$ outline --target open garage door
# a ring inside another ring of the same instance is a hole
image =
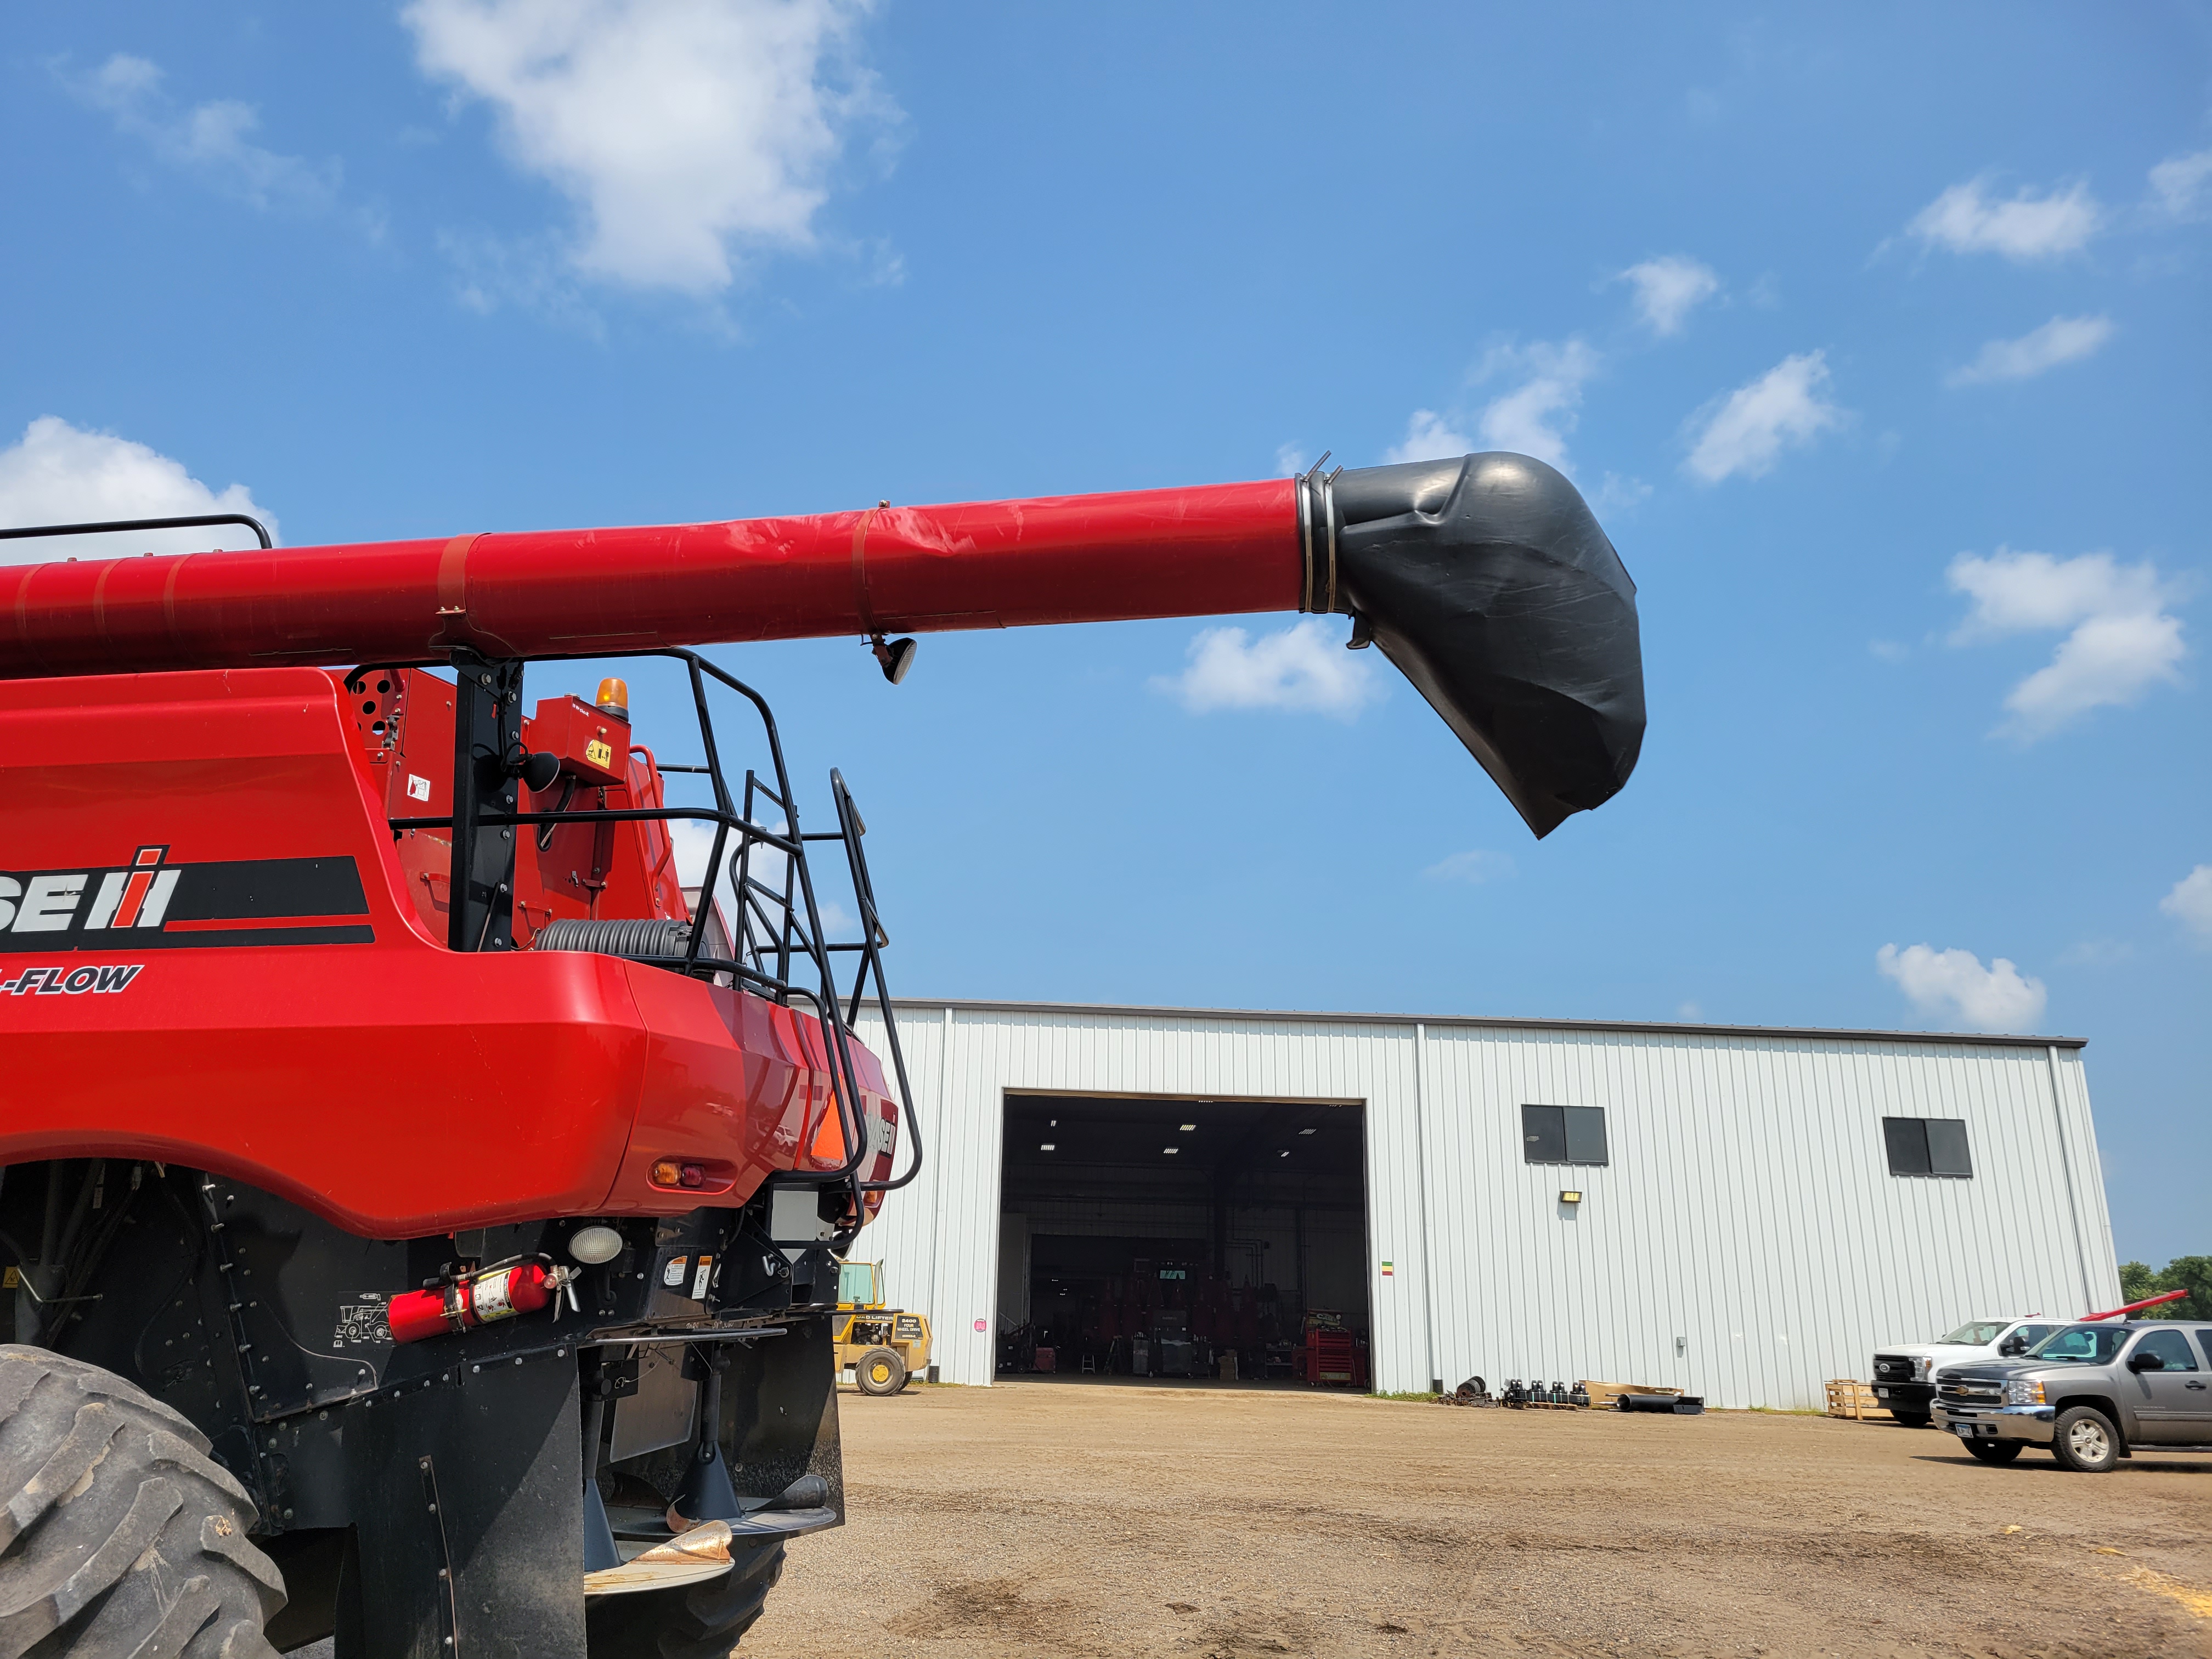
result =
[[[1367,1388],[1369,1320],[1364,1113],[1362,1105],[1009,1094],[1006,1098],[1001,1195],[997,1371],[1080,1378],[1169,1378]]]

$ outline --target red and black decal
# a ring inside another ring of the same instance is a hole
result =
[[[351,857],[305,858],[170,864],[165,845],[139,847],[129,865],[120,867],[0,872],[0,952],[373,943],[374,931],[365,920],[369,911],[357,865]]]

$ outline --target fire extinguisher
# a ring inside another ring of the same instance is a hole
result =
[[[531,1261],[476,1272],[434,1286],[394,1296],[386,1305],[386,1318],[392,1340],[399,1344],[434,1336],[457,1333],[554,1305],[574,1276],[574,1269]]]

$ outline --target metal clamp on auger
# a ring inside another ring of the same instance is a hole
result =
[[[1296,482],[1303,568],[1303,579],[1299,607],[1301,613],[1329,614],[1337,609],[1336,557],[1340,521],[1334,501],[1334,481],[1345,471],[1341,466],[1324,476],[1322,470],[1334,452],[1325,451],[1310,470]]]

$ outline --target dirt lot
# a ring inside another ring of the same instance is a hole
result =
[[[1244,1659],[1278,1656],[1623,1655],[2062,1656],[2212,1655],[2212,1456],[2136,1459],[2103,1478],[2066,1474],[2039,1452],[2005,1469],[1977,1465],[1937,1431],[1804,1418],[1720,1413],[1701,1418],[1469,1410],[1340,1396],[1038,1382],[842,1401],[852,1522],[841,1531],[794,1544],[784,1582],[741,1653],[763,1659],[921,1659],[1046,1654]]]

